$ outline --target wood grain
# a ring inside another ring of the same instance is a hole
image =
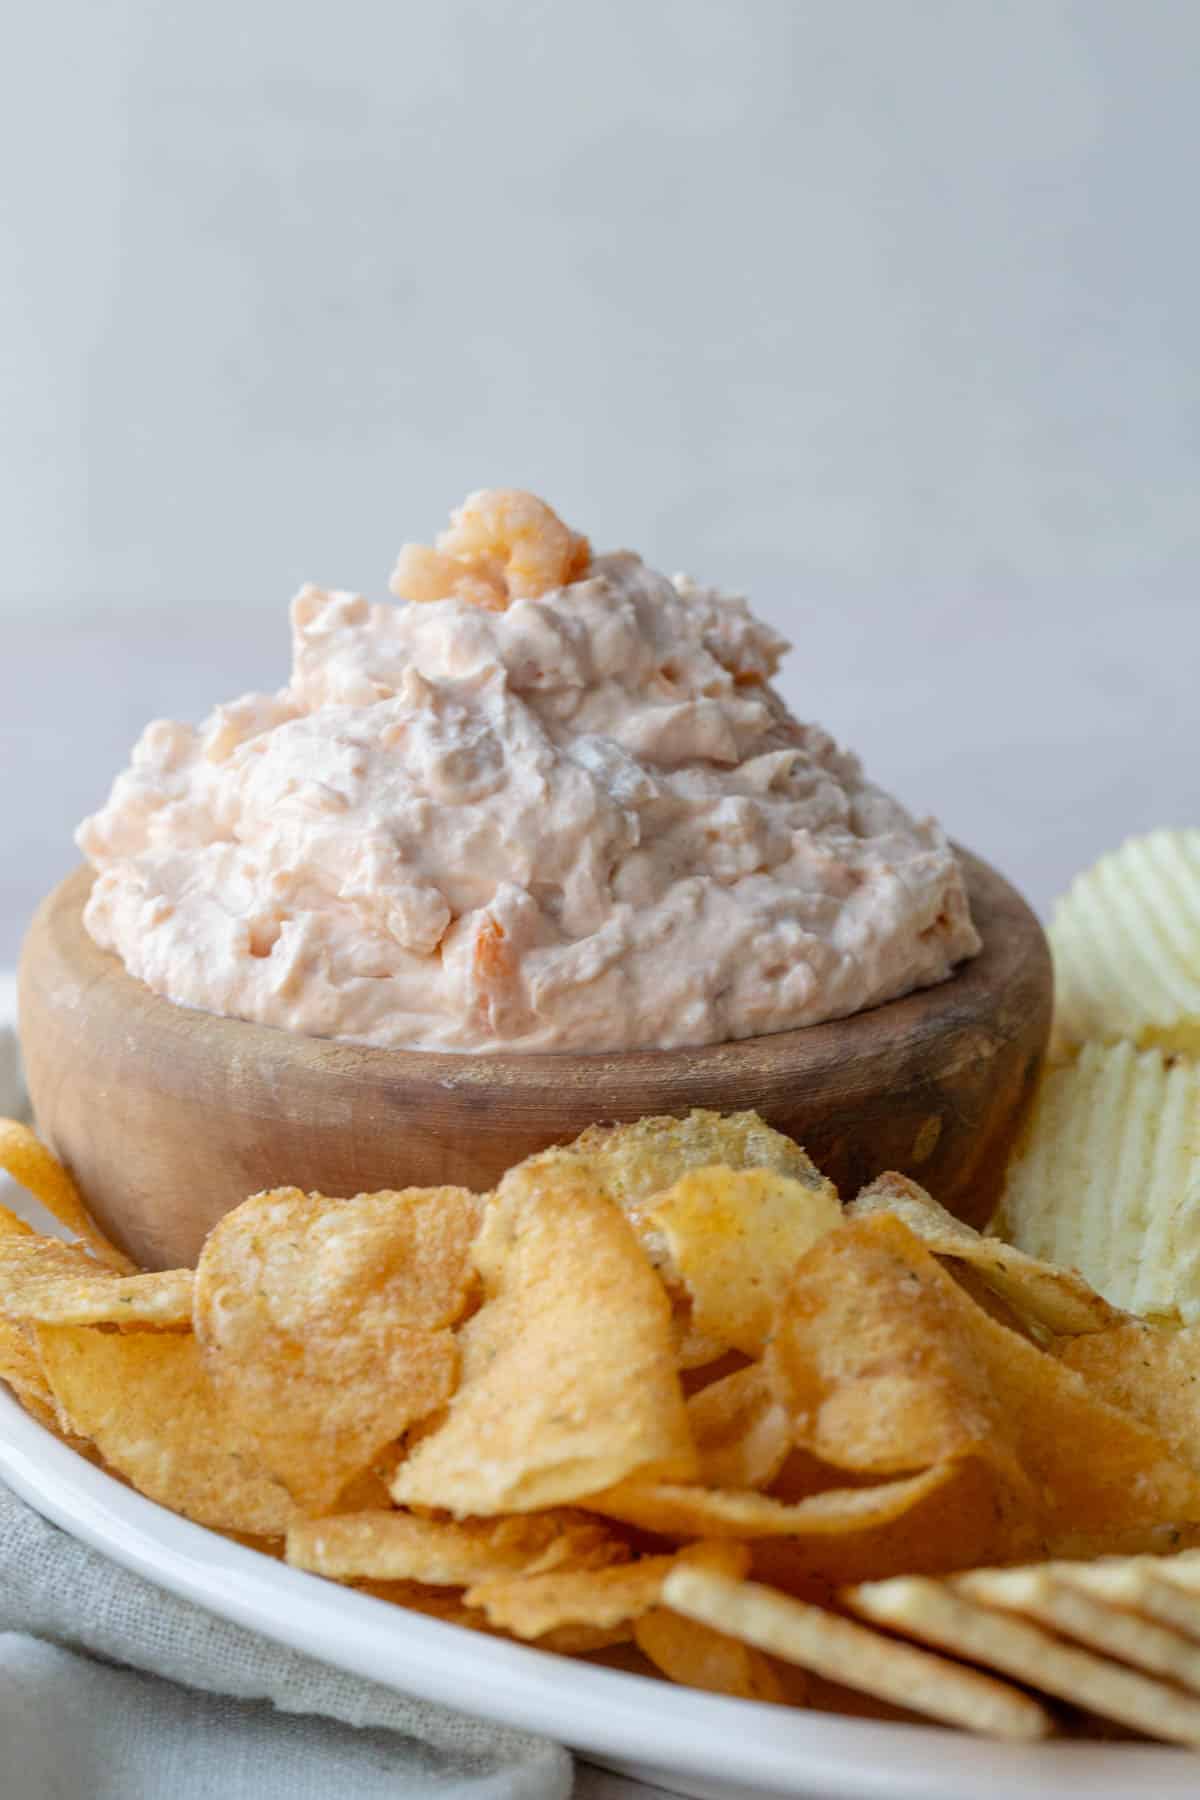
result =
[[[512,1163],[547,1144],[568,1140],[590,1123],[705,1107],[726,1111],[750,1107],[801,1142],[847,1197],[886,1167],[911,1173],[963,1217],[979,1223],[990,1210],[1002,1165],[1045,1047],[1051,1011],[1052,972],[1043,932],[1021,897],[986,864],[962,853],[983,952],[941,985],[843,1021],[707,1048],[593,1055],[465,1056],[373,1049],[309,1038],[178,1007],[154,995],[88,938],[80,920],[91,872],[78,870],[44,901],[28,934],[21,962],[19,1022],[38,1128],[74,1172],[104,1228],[148,1269],[194,1262],[208,1229],[252,1191],[283,1184],[344,1195],[380,1187],[456,1183],[484,1190]]]

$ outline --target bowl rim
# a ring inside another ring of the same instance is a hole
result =
[[[339,1074],[444,1087],[503,1088],[509,1096],[546,1091],[574,1072],[603,1089],[606,1079],[645,1079],[649,1113],[654,1088],[664,1082],[676,1088],[682,1079],[720,1088],[760,1078],[765,1066],[842,1066],[854,1060],[856,1041],[875,1059],[901,1053],[917,1034],[927,1036],[930,1011],[943,1012],[948,1056],[953,1058],[952,1038],[962,1036],[977,1050],[979,1029],[991,1026],[998,986],[1016,984],[1028,991],[1031,1005],[1050,984],[1050,953],[1040,922],[1020,893],[985,861],[956,844],[981,948],[942,981],[838,1019],[709,1045],[606,1051],[438,1051],[366,1045],[207,1012],[164,998],[129,973],[118,956],[97,946],[83,926],[82,910],[95,875],[86,864],[75,869],[44,899],[26,939],[19,972],[22,994],[31,978],[30,952],[46,935],[105,1007],[125,1009],[131,1027],[177,1035],[202,1020],[211,1043],[231,1059],[312,1064],[326,1078]]]

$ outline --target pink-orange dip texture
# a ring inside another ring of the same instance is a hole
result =
[[[708,1044],[838,1018],[942,979],[978,949],[959,865],[938,826],[914,820],[817,726],[798,722],[768,683],[788,646],[739,599],[652,571],[630,552],[599,556],[531,495],[490,491],[468,498],[434,548],[406,546],[391,582],[400,606],[307,586],[292,604],[293,674],[286,688],[220,705],[198,729],[161,720],[148,726],[104,808],[82,825],[77,840],[98,873],[85,918],[91,936],[151,988],[174,1002],[311,1035],[424,1050],[602,1050]]]

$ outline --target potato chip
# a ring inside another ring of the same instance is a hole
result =
[[[767,1656],[743,1642],[664,1608],[653,1608],[633,1622],[634,1641],[650,1662],[675,1683],[738,1698],[774,1704],[802,1703],[793,1683],[788,1693]]]
[[[692,1170],[650,1201],[631,1203],[628,1214],[644,1243],[650,1235],[661,1236],[666,1255],[656,1260],[669,1286],[683,1286],[690,1297],[693,1329],[722,1349],[734,1348],[750,1356],[760,1356],[770,1334],[781,1294],[798,1259],[822,1236],[841,1222],[841,1208],[833,1184],[802,1182],[768,1169],[735,1170],[725,1167],[707,1167]]]
[[[977,1570],[957,1577],[954,1584],[956,1591],[995,1610],[1016,1612],[1103,1655],[1200,1692],[1200,1645],[1187,1635],[1105,1603],[1102,1599],[1058,1579],[1055,1565],[1009,1570]]]
[[[265,1537],[281,1536],[296,1514],[285,1488],[264,1468],[255,1438],[232,1414],[207,1376],[198,1347],[191,1334],[150,1332],[117,1333],[87,1326],[36,1326],[36,1342],[46,1377],[66,1428],[94,1443],[108,1465],[146,1496],[203,1525]]]
[[[771,1128],[753,1111],[724,1115],[695,1108],[682,1119],[670,1116],[647,1117],[628,1125],[590,1127],[568,1146],[539,1153],[517,1168],[574,1168],[595,1188],[624,1209],[634,1208],[667,1189],[689,1171],[710,1166],[724,1166],[734,1170],[767,1169],[796,1181],[820,1195],[832,1188],[797,1143]]]
[[[1052,1356],[992,1320],[968,1298],[902,1221],[887,1213],[854,1221],[820,1241],[799,1264],[766,1362],[776,1393],[788,1410],[795,1442],[834,1467],[882,1477],[971,1457],[996,1475],[997,1543],[992,1560],[1010,1559],[1039,1536],[1050,1549],[1066,1534],[1095,1535],[1200,1521],[1200,1477],[1173,1459],[1161,1438],[1099,1397]]]
[[[953,1216],[913,1180],[892,1171],[878,1177],[845,1209],[848,1220],[886,1211],[898,1216],[938,1258],[969,1265],[985,1284],[1013,1308],[1054,1333],[1062,1335],[1100,1331],[1121,1322],[1122,1315],[1089,1286],[1077,1272],[1042,1262],[996,1239],[987,1238]]]
[[[1133,1321],[1106,1332],[1060,1342],[1056,1351],[1065,1364],[1079,1373],[1090,1390],[1111,1404],[1133,1415],[1158,1434],[1180,1461],[1200,1472],[1200,1325],[1174,1328]]]
[[[873,1530],[902,1516],[953,1476],[948,1466],[872,1486],[831,1488],[791,1504],[754,1491],[724,1491],[695,1486],[628,1481],[584,1499],[583,1506],[663,1537],[683,1540],[701,1536],[713,1539],[809,1538],[819,1540]]]
[[[1055,966],[1056,1038],[1066,1044],[1123,1039],[1172,1052],[1200,1053],[1200,829],[1160,830],[1128,841],[1078,877],[1055,908],[1048,934]]]
[[[595,1568],[629,1560],[628,1547],[596,1519],[580,1512],[561,1509],[537,1514],[455,1522],[425,1518],[398,1511],[363,1512],[300,1522],[288,1531],[287,1560],[295,1566],[334,1579],[410,1580],[429,1586],[464,1586],[490,1579],[538,1574],[561,1568]]]
[[[35,1197],[58,1222],[74,1235],[88,1244],[97,1260],[123,1274],[137,1273],[137,1265],[110,1243],[91,1216],[74,1181],[66,1169],[28,1126],[13,1119],[0,1119],[0,1168]]]
[[[384,1447],[449,1401],[457,1378],[458,1356],[451,1328],[468,1304],[474,1277],[468,1251],[480,1217],[477,1197],[457,1188],[372,1193],[342,1201],[287,1188],[253,1197],[219,1222],[205,1244],[196,1273],[195,1321],[210,1374],[231,1412],[258,1444],[262,1459],[307,1513],[323,1512]]]
[[[46,1323],[190,1326],[193,1279],[190,1269],[125,1276],[99,1264],[79,1247],[50,1238],[12,1233],[0,1234],[0,1313],[10,1320],[25,1319]]]
[[[639,1618],[659,1603],[666,1578],[680,1565],[739,1575],[749,1566],[748,1552],[736,1544],[696,1544],[671,1556],[646,1556],[632,1563],[597,1570],[559,1571],[522,1578],[509,1578],[482,1582],[466,1590],[466,1603],[483,1609],[491,1622],[524,1639],[543,1638],[547,1633],[580,1624],[605,1630]]]
[[[835,1589],[847,1583],[885,1578],[897,1572],[939,1574],[980,1565],[1002,1554],[1018,1554],[1028,1542],[1030,1555],[1040,1552],[1039,1541],[1029,1541],[1020,1511],[990,1465],[970,1458],[928,1471],[925,1476],[904,1478],[912,1485],[903,1503],[856,1520],[854,1528],[836,1533],[753,1538],[753,1577],[805,1599],[829,1602]],[[881,1497],[881,1486],[874,1485],[862,1491]]]
[[[688,1419],[699,1459],[699,1479],[707,1487],[729,1489],[761,1489],[767,1487],[782,1468],[791,1448],[790,1426],[786,1412],[774,1394],[761,1364],[753,1363],[706,1386],[687,1400]]]
[[[1026,1620],[991,1610],[955,1588],[921,1577],[899,1577],[846,1590],[844,1601],[859,1616],[1032,1684],[1042,1691],[1153,1737],[1200,1747],[1200,1699],[1064,1641]]]
[[[1158,1049],[1137,1053],[1129,1043],[1108,1047],[1090,1043],[1071,1066],[1050,1069],[1042,1078],[1028,1123],[1008,1169],[1005,1188],[992,1229],[1026,1253],[1075,1268],[1113,1304],[1140,1315],[1180,1313],[1185,1320],[1200,1319],[1200,1068],[1182,1058],[1170,1063]]]
[[[398,1471],[391,1492],[400,1504],[438,1506],[462,1516],[534,1511],[575,1500],[634,1473],[686,1480],[695,1476],[696,1460],[672,1348],[669,1303],[623,1215],[579,1174],[534,1162],[509,1173],[491,1202],[473,1253],[486,1292],[483,1305],[461,1331],[462,1378],[443,1424],[420,1440]]]
[[[1029,1741],[1046,1737],[1052,1729],[1050,1717],[1036,1701],[1011,1686],[903,1643],[893,1641],[850,1621],[752,1582],[734,1580],[701,1569],[679,1568],[670,1573],[663,1585],[663,1603],[676,1612],[826,1678],[916,1712],[987,1735]]]

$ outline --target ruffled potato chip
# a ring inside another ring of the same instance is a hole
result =
[[[802,1696],[793,1682],[787,1690],[767,1656],[741,1641],[664,1608],[653,1608],[633,1622],[634,1641],[650,1662],[675,1683],[738,1698],[773,1704],[800,1703]]]
[[[669,1302],[622,1214],[580,1174],[534,1162],[509,1173],[492,1200],[473,1253],[484,1286],[484,1304],[461,1330],[462,1378],[443,1423],[419,1441],[397,1471],[392,1496],[401,1505],[437,1506],[462,1516],[534,1511],[571,1502],[636,1472],[686,1480],[696,1473],[696,1458],[673,1354]]]
[[[51,1324],[107,1324],[166,1327],[190,1326],[193,1280],[190,1269],[120,1277],[115,1270],[98,1265],[91,1254],[55,1239],[10,1232],[0,1235],[0,1314],[11,1321],[21,1319]]]
[[[664,1583],[663,1602],[682,1616],[732,1636],[827,1679],[949,1723],[992,1736],[1029,1741],[1048,1736],[1053,1725],[1039,1703],[1009,1685],[875,1633],[854,1622],[777,1593],[757,1583],[736,1580],[702,1569],[683,1567],[671,1572]]]
[[[124,1274],[137,1273],[137,1266],[107,1239],[88,1211],[82,1196],[71,1175],[28,1125],[12,1119],[0,1119],[0,1168],[35,1197],[60,1224],[88,1245],[99,1262]]]
[[[775,1395],[760,1363],[753,1363],[707,1385],[688,1399],[688,1418],[699,1457],[699,1479],[706,1487],[728,1489],[761,1489],[768,1486],[783,1467],[792,1446],[788,1415]]]
[[[196,1342],[190,1334],[150,1332],[118,1333],[87,1326],[37,1326],[35,1343],[63,1425],[94,1444],[107,1464],[146,1496],[203,1525],[259,1537],[281,1536],[296,1515],[286,1488],[263,1466],[255,1435],[235,1417],[209,1379]]]
[[[561,1509],[544,1513],[457,1522],[425,1518],[399,1511],[362,1512],[298,1523],[288,1531],[287,1560],[295,1566],[336,1580],[408,1580],[428,1586],[466,1586],[483,1580],[538,1574],[561,1568],[594,1568],[629,1560],[628,1547],[596,1519],[584,1513]]]
[[[474,1278],[468,1251],[480,1217],[476,1197],[459,1188],[374,1193],[340,1201],[287,1188],[253,1197],[220,1221],[205,1243],[196,1274],[195,1322],[209,1372],[226,1405],[258,1446],[262,1459],[308,1514],[328,1510],[343,1488],[408,1428],[444,1406],[454,1390],[459,1360],[451,1328],[468,1304]]]
[[[660,1601],[664,1582],[674,1569],[683,1566],[715,1570],[731,1576],[744,1574],[749,1565],[749,1553],[740,1545],[700,1543],[669,1556],[648,1556],[620,1566],[596,1570],[550,1572],[525,1578],[509,1578],[479,1583],[466,1591],[466,1603],[484,1610],[490,1622],[524,1639],[540,1639],[563,1628],[581,1626],[610,1629],[640,1618]]]
[[[974,1459],[992,1471],[1009,1520],[998,1536],[994,1561],[1013,1556],[1030,1534],[1050,1546],[1070,1535],[1097,1537],[1200,1520],[1200,1479],[1174,1458],[1161,1438],[1096,1395],[1056,1359],[990,1319],[962,1290],[898,1218],[884,1213],[853,1222],[817,1243],[797,1271],[766,1363],[776,1392],[787,1409],[796,1443],[832,1466],[876,1477]]]
[[[1096,1292],[1076,1271],[1041,1261],[994,1238],[984,1236],[953,1216],[912,1179],[890,1171],[869,1184],[846,1209],[846,1219],[865,1218],[884,1211],[899,1217],[938,1258],[970,1266],[987,1286],[1019,1313],[1060,1336],[1104,1330],[1120,1322],[1123,1315]]]
[[[948,1586],[924,1578],[901,1577],[848,1590],[844,1601],[860,1616],[1037,1687],[1050,1694],[1150,1736],[1200,1747],[1200,1699],[1065,1641],[1031,1621],[992,1609],[967,1591],[968,1576]]]
[[[648,1201],[631,1203],[628,1213],[644,1244],[659,1252],[654,1258],[669,1286],[682,1286],[690,1297],[692,1328],[722,1350],[732,1348],[752,1357],[761,1355],[772,1329],[778,1305],[797,1261],[818,1239],[841,1222],[841,1208],[832,1183],[801,1181],[765,1168],[742,1170],[711,1166],[693,1170]]]
[[[1200,1318],[1200,1064],[1152,1048],[1139,1053],[1129,1042],[1110,1046],[1088,1043],[1073,1063],[1044,1072],[1031,1112],[1008,1168],[1003,1195],[991,1229],[1025,1252],[1076,1268],[1110,1301],[1138,1315],[1181,1316],[1187,1323]]]
[[[1200,1053],[1200,830],[1159,830],[1128,841],[1077,877],[1055,908],[1048,934],[1055,967],[1056,1042],[1067,1047],[1093,1040],[1127,1039],[1140,1046],[1157,1046],[1170,1053]]]

